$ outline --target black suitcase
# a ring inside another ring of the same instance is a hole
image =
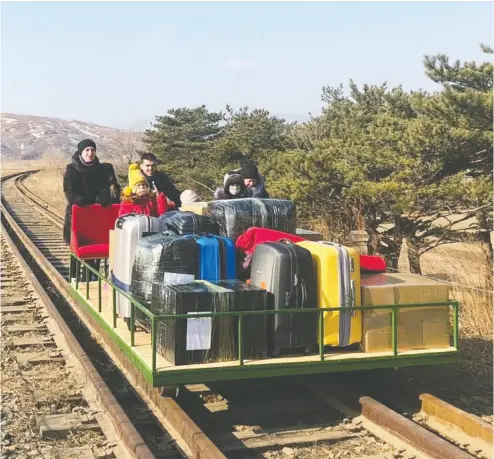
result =
[[[173,212],[168,212],[160,216],[160,221],[163,226],[179,235],[194,234],[209,234],[218,235],[218,227],[208,215],[199,215],[192,212],[180,211],[171,211]]]
[[[251,284],[263,288],[274,294],[274,310],[316,308],[317,291],[315,273],[311,253],[306,249],[287,241],[263,243],[257,246],[254,252],[251,267]],[[276,314],[271,322],[273,354],[278,355],[282,349],[302,348],[307,352],[312,352],[317,342],[317,313],[288,313],[286,314]]]

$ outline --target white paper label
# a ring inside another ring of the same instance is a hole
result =
[[[164,275],[163,282],[164,280],[164,285],[172,285],[185,284],[191,282],[195,280],[195,276],[190,274],[186,274],[176,273],[165,272]]]
[[[212,317],[205,317],[203,318],[188,318],[187,321],[186,348],[187,351],[200,350],[206,350],[211,348],[211,341],[212,321]],[[187,314],[195,314],[200,315],[202,312],[190,312]]]

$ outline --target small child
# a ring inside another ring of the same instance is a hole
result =
[[[157,193],[151,190],[138,164],[131,164],[129,167],[129,186],[125,187],[122,193],[121,206],[120,205],[119,217],[132,213],[148,215],[149,216],[158,217],[167,211],[167,200],[163,192]]]

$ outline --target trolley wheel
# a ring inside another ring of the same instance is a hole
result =
[[[180,386],[176,385],[177,386],[161,386],[159,389],[160,395],[163,397],[167,397],[175,399],[177,399],[179,395]]]

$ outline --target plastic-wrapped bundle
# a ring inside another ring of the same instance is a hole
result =
[[[215,281],[213,284],[225,289],[230,292],[231,303],[229,309],[233,311],[255,311],[273,309],[273,295],[265,290],[255,286],[248,285],[238,280]],[[269,339],[268,332],[270,322],[273,316],[263,315],[251,315],[243,317],[243,354],[244,358],[266,357],[268,353],[268,347]],[[235,319],[235,333],[236,353],[238,346],[238,315]]]
[[[136,300],[145,305],[150,305],[152,294],[152,286],[154,282],[169,284],[188,282],[195,279],[199,254],[199,246],[193,238],[184,238],[166,233],[149,236],[140,241],[136,249],[132,273],[131,288],[131,293]]]
[[[160,217],[160,220],[163,226],[167,229],[171,230],[180,235],[191,234],[211,234],[218,235],[218,225],[207,215],[198,215],[192,212],[174,211],[176,212],[167,212]]]
[[[151,310],[154,314],[195,314],[198,318],[159,320],[157,326],[157,351],[173,365],[182,365],[220,361],[227,361],[236,359],[235,324],[234,318],[228,317],[219,318],[205,317],[200,317],[200,313],[211,312],[225,312],[229,310],[231,298],[229,292],[198,281],[179,285],[164,285],[160,283],[153,283]]]
[[[296,230],[296,208],[294,202],[289,200],[244,198],[244,199],[222,200],[211,202],[211,213],[214,221],[218,223],[220,235],[228,237],[235,240],[250,227],[256,227],[274,229],[288,233],[295,234]]]
[[[174,231],[172,227],[170,227],[167,223],[171,218],[174,214],[176,214],[180,212],[179,210],[174,210],[166,212],[159,217],[158,218],[160,222],[160,227],[161,231],[168,231],[173,232],[173,233],[178,235],[177,231],[176,230]]]

